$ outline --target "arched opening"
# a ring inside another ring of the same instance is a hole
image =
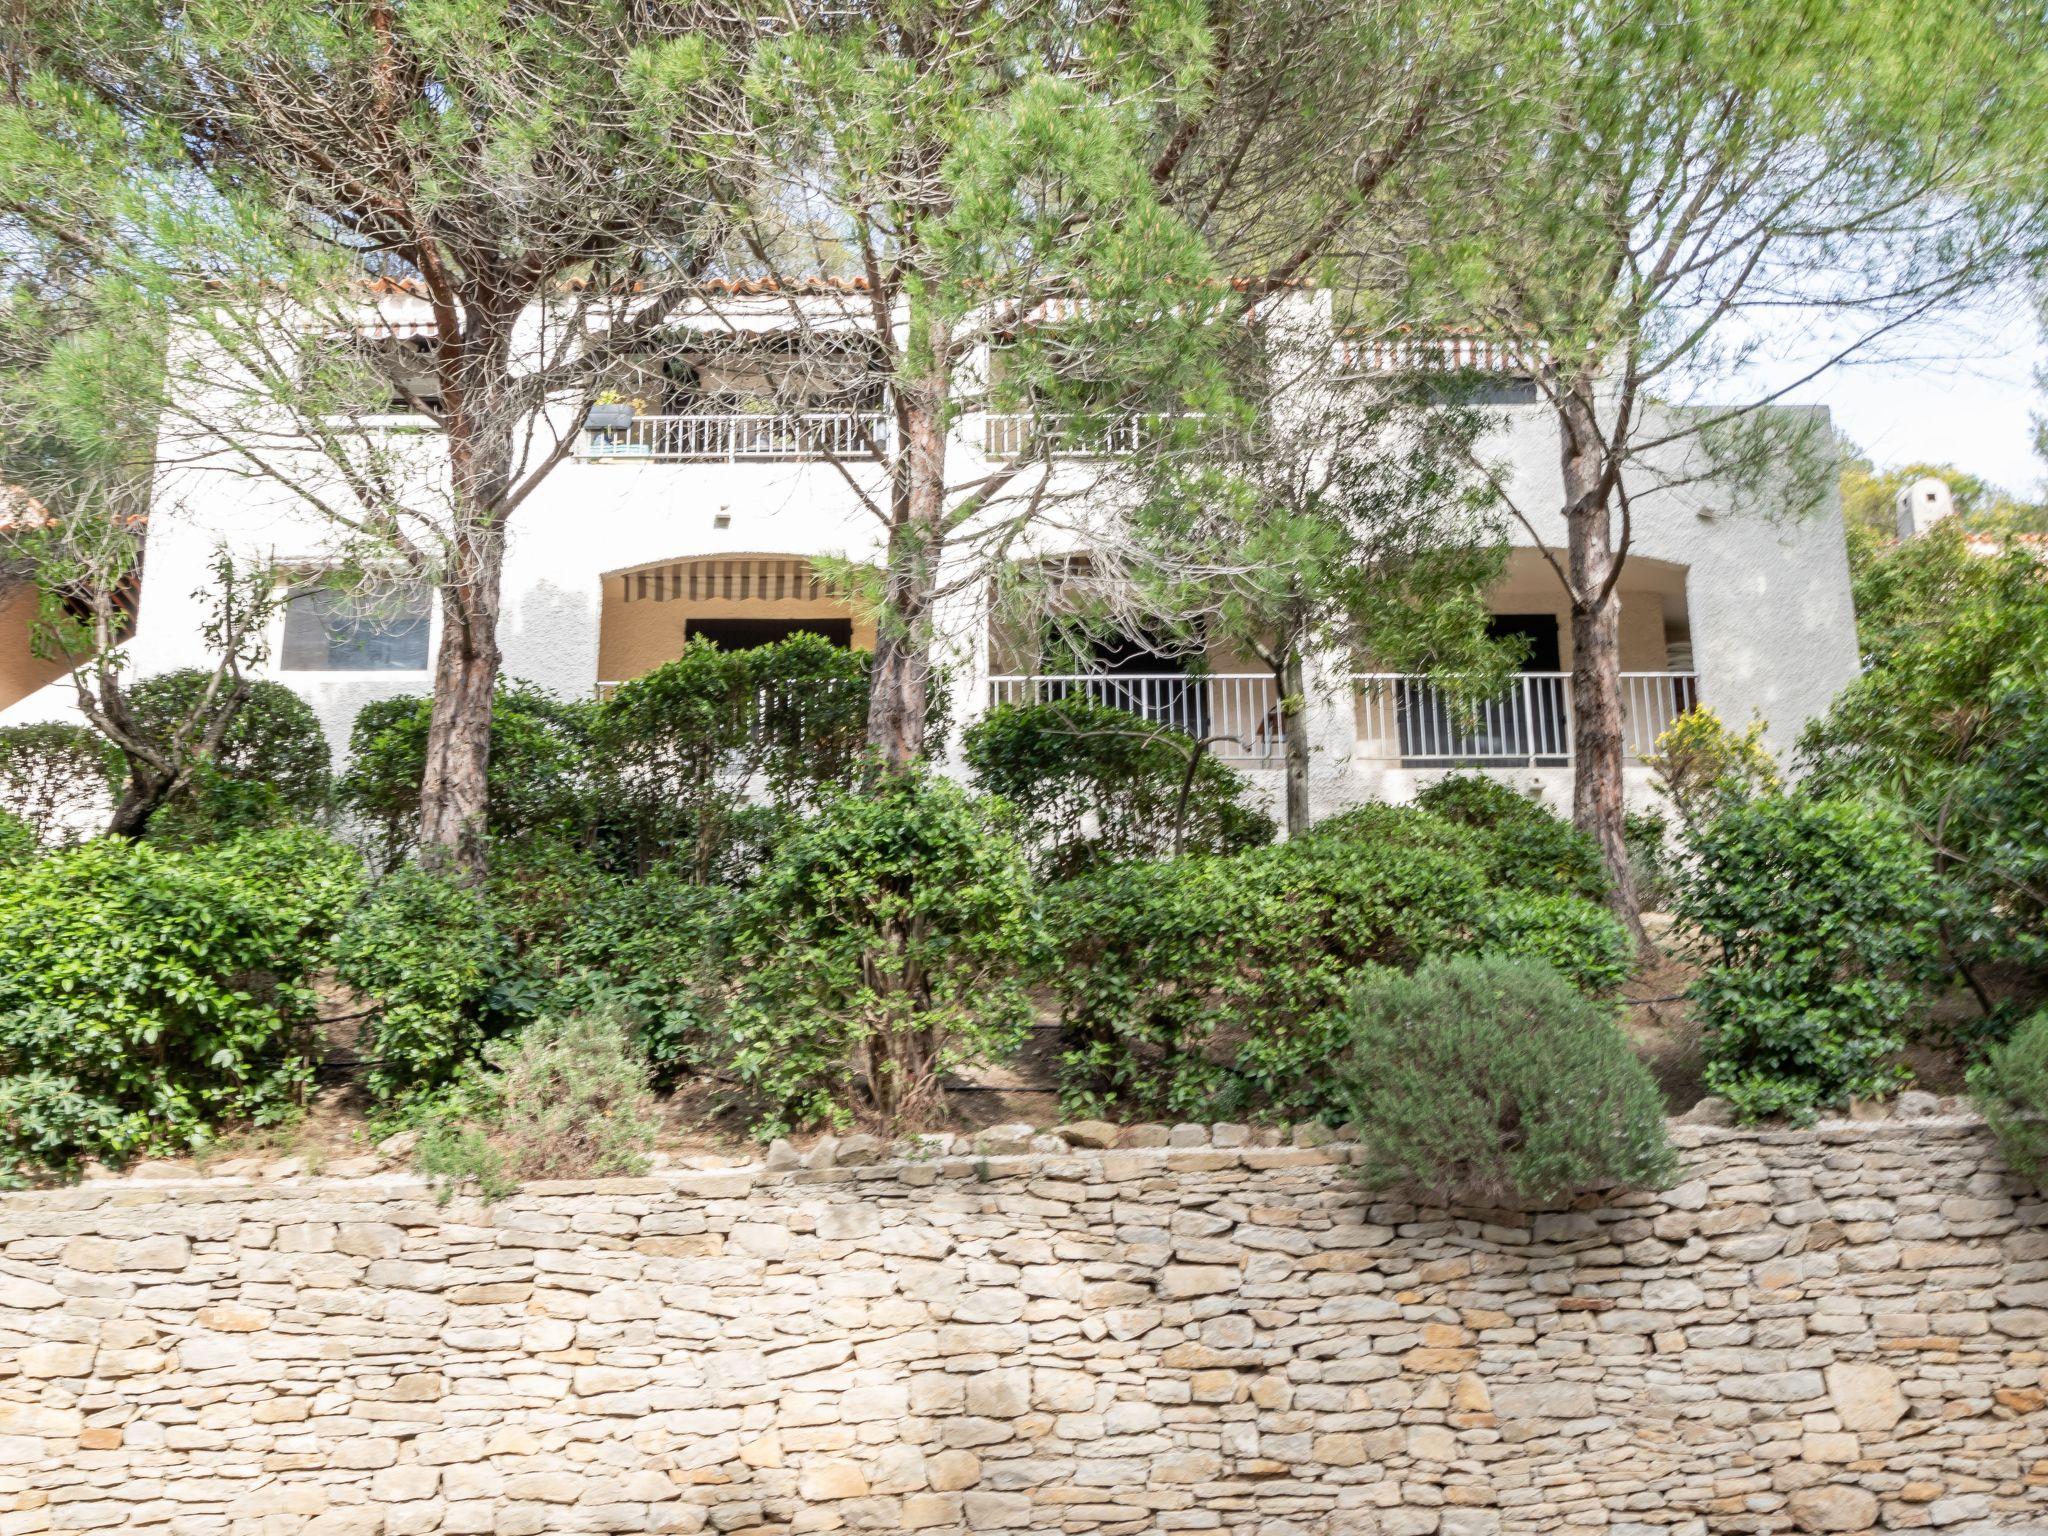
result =
[[[795,633],[810,633],[855,649],[873,649],[873,618],[804,557],[768,553],[693,557],[652,563],[604,575],[600,612],[599,675],[601,687],[633,679],[676,657],[691,638],[706,638],[730,650],[772,643]]]

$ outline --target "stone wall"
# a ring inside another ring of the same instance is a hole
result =
[[[1146,1128],[1107,1151],[1036,1141],[887,1164],[872,1145],[806,1167],[709,1169],[440,1205],[410,1177],[112,1181],[0,1198],[0,1536],[49,1531],[308,1533],[1015,1531],[1486,1536],[1600,1527],[1618,1533],[2048,1529],[2048,1205],[2008,1184],[1976,1124],[1938,1119],[1760,1134],[1683,1126],[1687,1176],[1670,1192],[1565,1214],[1452,1216],[1367,1197],[1345,1173],[1346,1146],[1275,1145],[1271,1132]]]

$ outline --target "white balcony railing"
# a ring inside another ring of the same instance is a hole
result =
[[[1046,413],[991,413],[983,417],[983,454],[991,460],[1009,460],[1043,451],[1055,459],[1108,458],[1130,456],[1160,436],[1169,418],[1156,415],[1135,415],[1088,423],[1077,428],[1072,416]],[[1200,419],[1192,415],[1180,419]]]
[[[888,448],[892,418],[878,413],[845,412],[773,414],[715,413],[684,415],[638,416],[625,427],[588,429],[583,456],[590,459],[665,462],[744,462],[870,459]]]
[[[1464,709],[1425,676],[1365,673],[1356,676],[1358,756],[1364,761],[1411,766],[1567,766],[1572,758],[1573,717],[1569,673],[1529,672],[1518,674],[1505,693]],[[1657,739],[1677,717],[1698,703],[1697,676],[1690,672],[1622,673],[1624,752],[1630,760],[1642,761],[1653,753]]]
[[[990,678],[990,706],[1047,702],[1078,696],[1127,712],[1207,742],[1215,756],[1241,762],[1277,761],[1285,749],[1277,686],[1271,674],[1214,674],[1195,676],[1178,673],[1134,674],[1091,673],[1067,675],[1005,675]]]

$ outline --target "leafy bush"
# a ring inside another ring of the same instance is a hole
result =
[[[771,645],[729,652],[701,638],[688,643],[679,657],[620,687],[600,708],[595,725],[608,819],[621,830],[625,867],[636,868],[680,858],[700,882],[740,878],[755,868],[786,818],[815,807],[830,789],[848,781],[864,747],[868,658],[812,635],[798,634]]]
[[[1012,1049],[1031,1013],[1021,980],[1036,940],[1030,880],[1020,849],[989,806],[942,779],[903,775],[885,779],[868,792],[840,794],[787,838],[739,908],[733,942],[742,980],[727,1022],[735,1076],[765,1106],[764,1134],[801,1124],[843,1121],[855,1107],[889,1122],[915,1123],[939,1107],[942,1074],[960,1061]]]
[[[650,1090],[648,1066],[626,1019],[615,1010],[601,1009],[587,1013],[541,1019],[489,1045],[481,1063],[468,1067],[454,1087],[422,1107],[416,1162],[422,1171],[446,1181],[444,1192],[463,1179],[475,1179],[487,1198],[510,1193],[521,1180],[633,1176],[645,1172],[659,1126],[658,1107]]]
[[[1892,1058],[1902,1044],[1901,1027],[1916,1003],[1915,977],[1934,955],[1937,909],[1926,856],[1897,812],[1865,801],[1785,795],[1732,805],[1692,833],[1676,909],[1679,919],[1713,945],[1719,957],[1690,989],[1707,1032],[1707,1086],[1749,1120],[1776,1113],[1807,1118],[1819,1107],[1891,1090],[1902,1077]]]
[[[0,811],[0,869],[27,862],[38,854],[38,845],[34,830],[27,822],[4,811]]]
[[[1215,1118],[1261,1107],[1299,1115],[1328,1105],[1327,1065],[1336,1040],[1336,1011],[1358,968],[1369,963],[1403,966],[1466,943],[1487,905],[1484,878],[1471,861],[1439,848],[1315,835],[1239,854],[1110,867],[1050,891],[1045,902],[1057,958],[1050,977],[1060,997],[1067,1049],[1061,1066],[1070,1109]]]
[[[517,956],[482,893],[447,876],[408,865],[391,872],[352,914],[332,944],[333,967],[339,979],[367,998],[371,1011],[365,1037],[375,1060],[366,1078],[373,1094],[388,1097],[445,1083],[479,1054],[488,1034],[522,1018]]]
[[[124,770],[120,753],[98,733],[80,725],[53,722],[0,728],[0,810],[26,823],[41,846],[56,846],[77,840],[103,826]]]
[[[329,746],[314,711],[291,688],[270,680],[256,680],[205,773],[158,814],[173,819],[179,839],[196,843],[288,819],[314,817],[327,810],[332,790]],[[184,668],[142,679],[127,695],[137,726],[148,736],[162,737],[179,727],[202,697],[214,676],[208,669]],[[152,836],[165,836],[171,829],[159,829],[152,820]]]
[[[509,841],[570,835],[580,831],[590,805],[586,789],[592,704],[557,699],[543,690],[513,681],[500,687],[494,698],[488,778],[490,836]],[[351,734],[351,763],[339,787],[342,803],[376,830],[385,862],[396,863],[416,842],[432,704],[428,698],[398,697],[370,702],[358,713]]]
[[[1477,775],[1452,775],[1422,790],[1415,801],[1420,808],[1454,825],[1470,828],[1480,834],[1477,851],[1489,883],[1542,893],[1564,893],[1604,901],[1610,886],[1596,841],[1528,796],[1503,783]]]
[[[1478,948],[1508,956],[1545,961],[1583,992],[1594,994],[1609,993],[1620,987],[1634,969],[1636,943],[1624,924],[1605,906],[1580,897],[1511,890],[1498,894],[1482,912],[1475,935]]]
[[[964,739],[966,756],[981,789],[1004,798],[1020,815],[1022,835],[1040,875],[1066,879],[1104,862],[1180,855],[1186,852],[1228,853],[1270,842],[1276,830],[1271,818],[1250,804],[1251,787],[1245,778],[1202,750],[1185,734],[1078,694],[1049,703],[999,706],[968,729]]]
[[[712,1060],[716,1023],[725,1003],[726,938],[737,894],[727,887],[696,884],[691,872],[670,861],[637,876],[612,873],[589,851],[559,845],[495,864],[489,888],[493,921],[519,956],[516,976],[499,981],[497,996],[540,1016],[623,1009],[658,1071],[668,1074],[704,1067]]]
[[[2005,1042],[1992,1047],[1968,1075],[1968,1088],[1996,1139],[2005,1162],[2015,1172],[2037,1184],[2048,1184],[2048,1009],[2022,1022]]]
[[[1868,665],[1800,741],[1810,785],[1825,793],[1880,795],[1898,801],[1928,854],[1951,914],[1943,938],[1954,965],[1974,986],[1979,969],[1996,966],[2020,995],[2048,996],[2048,819],[2042,813],[2048,780],[2048,563],[2018,548],[1991,559],[1972,555],[1956,530],[1941,527],[1886,554],[1858,579],[1858,606]]]
[[[1361,1130],[1364,1176],[1376,1186],[1410,1185],[1437,1202],[1495,1203],[1506,1198],[1547,1205],[1604,1186],[1663,1187],[1676,1167],[1657,1090],[1608,1009],[1582,997],[1548,965],[1536,960],[1484,954],[1431,960],[1411,975],[1380,969],[1360,980],[1343,1009],[1349,1044],[1335,1072],[1343,1114]]]
[[[1726,726],[1714,710],[1696,707],[1676,717],[1657,739],[1649,762],[1659,787],[1685,830],[1703,826],[1725,809],[1782,788],[1776,764],[1763,740],[1764,722],[1756,719],[1739,735]]]
[[[0,1076],[32,1079],[11,1089],[19,1115],[0,1119],[0,1163],[188,1149],[226,1121],[271,1122],[286,1113],[311,1077],[299,1036],[316,1003],[305,981],[359,888],[360,862],[352,852],[317,833],[301,829],[252,837],[189,854],[107,839],[51,854],[14,871],[0,887]]]

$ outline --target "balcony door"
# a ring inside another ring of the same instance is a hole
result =
[[[1527,642],[1520,673],[1505,693],[1469,712],[1457,709],[1432,684],[1406,681],[1397,684],[1396,701],[1401,755],[1404,766],[1564,766],[1568,761],[1570,729],[1567,708],[1567,681],[1561,677],[1561,650],[1558,620],[1554,614],[1497,614],[1489,620],[1489,633],[1496,639],[1519,637]]]

